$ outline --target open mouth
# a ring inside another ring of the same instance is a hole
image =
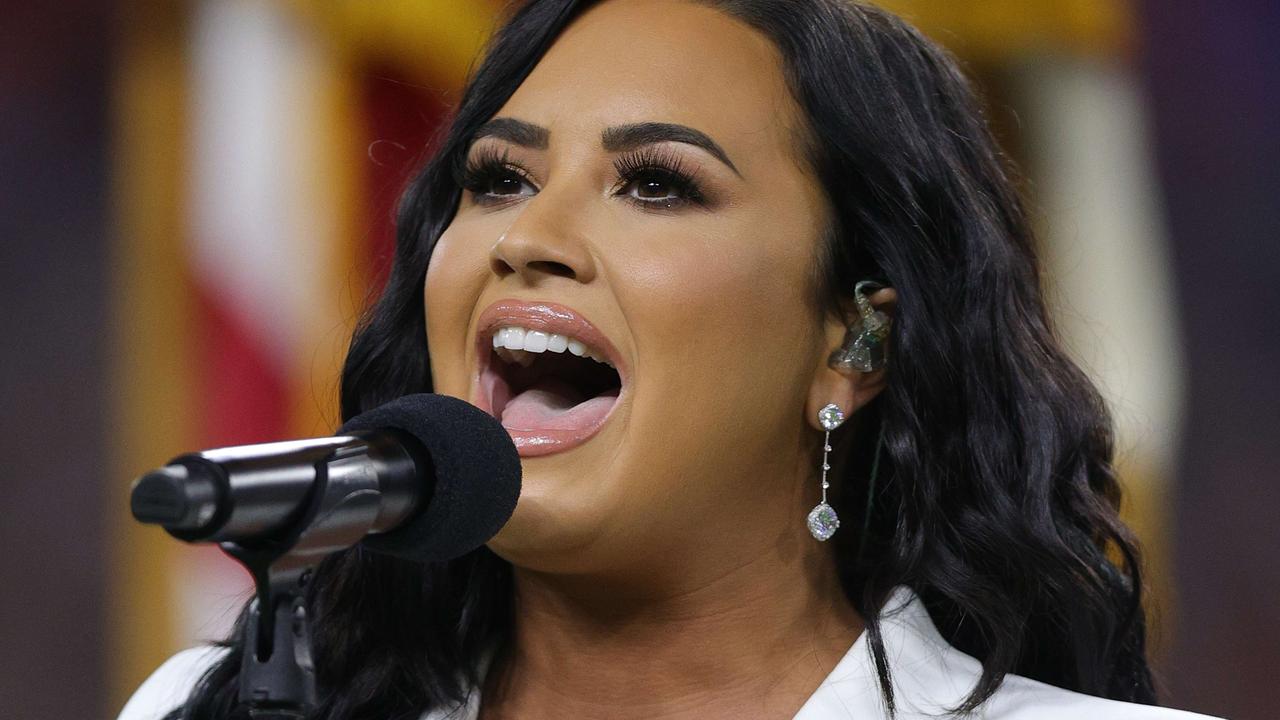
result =
[[[622,392],[624,377],[618,368],[617,352],[603,335],[571,309],[548,303],[516,303],[508,301],[491,307],[481,318],[479,344],[480,373],[477,405],[498,419],[511,435],[522,456],[544,455],[572,448],[586,441],[604,424]]]

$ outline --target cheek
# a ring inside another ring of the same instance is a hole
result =
[[[463,224],[449,226],[436,244],[427,270],[424,291],[425,315],[433,385],[436,392],[466,398],[469,390],[468,368],[475,366],[469,361],[476,351],[468,334],[471,316],[486,278],[488,253],[478,230]]]
[[[650,447],[688,447],[688,452],[677,455],[697,464],[712,462],[721,467],[737,465],[743,472],[775,455],[777,440],[793,436],[802,419],[817,334],[808,291],[808,246],[802,231],[778,229],[760,217],[757,222],[742,222],[662,242],[662,253],[635,261],[626,289],[633,296],[622,299],[637,340],[637,424],[663,435]]]

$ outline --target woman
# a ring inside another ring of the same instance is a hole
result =
[[[321,718],[627,718],[822,718],[911,717],[977,710],[988,718],[1189,718],[1158,707],[1146,660],[1136,545],[1118,519],[1110,424],[1098,395],[1051,334],[1040,296],[1030,230],[1006,169],[966,84],[948,57],[889,13],[840,0],[532,0],[498,34],[468,88],[442,148],[405,196],[395,266],[385,293],[355,335],[343,376],[342,407],[348,417],[407,393],[432,391],[465,398],[501,419],[522,452],[524,488],[513,518],[486,547],[451,563],[424,567],[354,549],[328,559],[310,587]],[[181,653],[146,683],[123,717],[223,718],[232,715],[241,647]]]

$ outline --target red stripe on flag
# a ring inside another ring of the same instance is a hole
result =
[[[378,65],[361,74],[361,120],[365,131],[367,153],[364,200],[367,216],[365,250],[359,254],[361,276],[367,279],[373,289],[380,290],[390,269],[395,245],[395,212],[406,185],[436,149],[440,127],[448,118],[448,106],[438,92],[411,81],[396,68]]]
[[[236,315],[218,295],[197,279],[195,286],[197,321],[196,382],[201,406],[192,409],[202,446],[221,446],[281,440],[285,438],[289,427],[289,392],[285,375],[275,364],[268,351],[254,335],[251,326]],[[261,312],[271,312],[270,308],[261,308]]]

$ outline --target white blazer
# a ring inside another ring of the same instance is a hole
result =
[[[907,587],[899,587],[891,594],[880,619],[895,695],[897,720],[936,720],[947,717],[948,708],[957,707],[978,681],[982,667],[977,660],[950,646],[938,632],[919,597]],[[993,695],[969,717],[978,720],[1205,720],[1208,716],[1168,709],[1103,699],[1063,689],[1020,676],[1008,675]],[[793,720],[888,720],[865,632],[794,716]],[[118,720],[158,720],[182,703],[196,681],[226,650],[205,647],[182,651],[163,664],[137,691],[123,709]],[[463,705],[425,713],[420,720],[477,720],[481,695],[474,687]]]

